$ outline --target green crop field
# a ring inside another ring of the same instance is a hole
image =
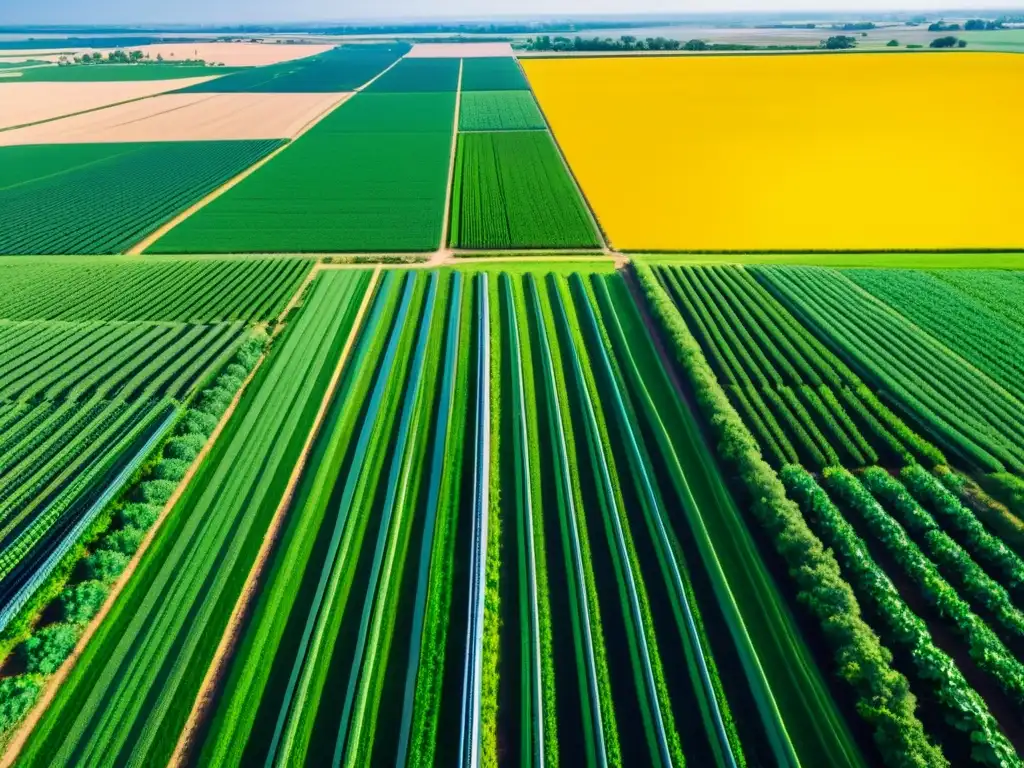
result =
[[[532,93],[528,91],[506,90],[504,91],[477,91],[465,92],[461,95],[459,131],[487,131],[544,129],[546,124]]]
[[[367,90],[367,93],[455,92],[458,87],[460,60],[456,58],[451,59],[443,58],[405,58],[371,84]]]
[[[1024,402],[905,316],[866,293],[840,272],[816,268],[791,268],[765,267],[754,270],[757,277],[831,346],[849,359],[870,381],[885,389],[918,423],[926,426],[942,449],[958,454],[961,460],[990,472],[1011,471],[1024,473]]]
[[[609,83],[624,65],[642,68],[654,38],[604,38],[601,24],[549,39],[546,22],[516,41],[531,81],[515,55],[496,57],[520,22],[391,26],[379,23],[317,28],[322,53],[265,67],[209,68],[219,76],[181,92],[264,110],[275,94],[293,94],[298,139],[0,146],[0,751],[14,768],[69,766],[589,768],[630,765],[664,768],[1024,768],[1024,254],[1008,252],[722,252],[627,253],[616,248],[592,211],[586,159],[565,154],[547,122],[601,120],[565,100],[577,83],[562,49],[590,50]],[[42,67],[25,82],[125,78],[171,67]],[[1011,53],[846,58],[897,62],[1013,66]],[[741,229],[751,180],[730,167],[736,205],[710,212]],[[297,33],[261,28],[266,40],[228,43],[240,63],[261,45],[298,44]],[[532,90],[564,66],[561,92],[538,101]],[[970,36],[969,46],[995,47],[1016,29]],[[869,155],[871,136],[849,134],[845,151]],[[700,157],[680,183],[701,190]],[[677,56],[683,69],[730,61]],[[749,124],[713,140],[742,143]],[[195,135],[220,135],[218,116]],[[605,163],[620,148],[591,146]],[[658,96],[636,77],[636,94]]]
[[[485,57],[463,59],[462,90],[468,91],[528,90],[529,86],[516,59],[509,57]]]
[[[18,77],[0,77],[0,86],[9,83],[42,82],[98,82],[162,80],[227,76],[236,72],[244,71],[244,68],[236,67],[154,63],[152,64],[111,64],[33,67],[23,70]]]
[[[53,254],[114,254],[127,250],[170,219],[282,144],[279,140],[252,141],[164,142],[124,144],[37,145],[0,148],[0,203],[6,224],[0,231],[0,254],[16,255]]]
[[[227,93],[246,92],[269,93],[309,93],[350,91],[365,84],[396,61],[410,49],[405,43],[382,43],[341,46],[321,54],[272,65],[244,69],[224,78],[194,85],[179,92],[192,93]]]
[[[275,319],[313,265],[309,261],[264,259],[236,260],[137,259],[126,258],[115,262],[70,259],[37,263],[29,259],[10,259],[0,263],[0,318],[10,320],[80,321],[89,320],[128,321],[161,321],[195,323],[236,322],[256,323]]]
[[[582,201],[559,156],[553,141],[547,132],[511,132],[507,133],[472,133],[459,135],[452,205],[451,241],[454,247],[483,249],[497,248],[594,247],[598,242],[593,226]]]
[[[148,249],[152,253],[236,253],[376,251],[429,251],[440,245],[454,116],[454,94],[380,94],[360,93],[322,121],[279,156],[169,232]]]
[[[148,553],[145,562],[88,648],[87,657],[63,687],[21,755],[27,763],[64,761],[66,755],[100,752],[150,764],[168,761],[230,614],[316,414],[368,283],[368,273],[347,272],[324,275],[316,280],[296,320],[257,377],[254,388],[240,403],[228,428]],[[132,695],[129,691],[148,691],[148,695]]]
[[[734,405],[752,427],[766,457],[776,466],[797,462],[816,469],[839,464],[855,467],[914,456],[938,462],[944,461],[936,448],[912,433],[850,369],[817,340],[746,271],[735,267],[656,268],[659,279],[691,327],[699,328],[702,348]]]

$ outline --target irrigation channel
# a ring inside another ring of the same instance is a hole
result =
[[[703,766],[865,764],[794,619],[709,452],[625,276],[619,275],[444,270],[384,271],[351,338],[347,356],[233,652],[185,752],[185,763],[204,765],[600,766],[626,764]],[[176,739],[209,657],[195,655],[202,666],[180,679],[170,711],[156,690],[114,739],[123,757],[163,756]],[[27,751],[28,761],[86,752],[94,742],[73,704],[115,692],[104,677],[83,676],[51,707]],[[354,270],[326,285],[318,277],[293,323],[325,325],[317,349],[341,350],[346,323],[326,324],[334,300],[351,316],[371,281]],[[150,654],[152,669],[176,670],[176,648],[163,643]],[[135,741],[132,724],[151,720],[163,712],[156,741]],[[306,338],[296,331],[270,357],[271,372],[284,365],[289,349]],[[71,741],[60,730],[65,721],[77,727]],[[316,370],[330,370],[330,356],[317,359]],[[213,651],[220,628],[202,646]],[[163,573],[173,586],[184,574]],[[216,457],[206,475],[222,470]]]

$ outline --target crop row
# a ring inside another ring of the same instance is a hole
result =
[[[880,457],[889,460],[918,457],[935,464],[944,462],[940,452],[910,430],[868,390],[862,381],[799,323],[794,317],[743,269],[730,267],[659,268],[656,273],[689,324],[699,332],[700,344],[734,404],[753,429],[765,453],[776,467],[796,460],[815,468],[838,464],[856,467],[876,463]]]
[[[271,519],[277,509],[353,323],[369,278],[365,273],[328,273],[317,278],[302,308],[240,402],[216,446],[160,530],[147,555],[32,734],[21,756],[25,764],[99,760],[165,764],[171,755]],[[213,426],[197,424],[208,435]]]
[[[893,308],[985,373],[1017,398],[1024,399],[1024,344],[1021,340],[1021,326],[988,306],[985,301],[959,289],[936,274],[915,270],[868,270],[850,269],[841,273],[856,284]],[[978,273],[968,272],[968,276],[957,281],[970,285]]]
[[[85,400],[93,397],[134,399],[141,397],[167,396],[179,398],[189,393],[208,370],[227,358],[242,339],[245,327],[240,324],[194,326],[174,324],[120,323],[53,324],[45,322],[16,323],[13,333],[4,335],[5,344],[0,356],[0,398],[8,400]]]
[[[466,248],[488,248],[595,247],[597,240],[590,218],[549,134],[544,131],[514,131],[495,133],[467,133],[459,135],[452,199],[451,238],[452,246]]]
[[[114,264],[94,261],[44,262],[14,262],[0,268],[0,316],[3,320],[118,321],[168,321],[193,323],[262,322],[275,320],[312,266],[308,261],[255,258],[248,260],[138,260]],[[1,325],[0,334],[12,329],[10,325]]]
[[[281,145],[279,140],[170,142],[80,145],[37,145],[0,148],[0,166],[4,167],[5,184],[0,189],[0,205],[4,212],[4,226],[0,234],[0,254],[12,255],[113,254],[124,252],[169,220]],[[47,172],[48,167],[59,169],[59,173]]]
[[[619,764],[627,742],[648,764],[744,765],[748,754],[789,766],[827,753],[836,765],[860,765],[859,751],[734,506],[729,524],[708,513],[730,497],[720,478],[713,487],[684,467],[695,461],[714,473],[712,460],[694,451],[701,437],[671,385],[623,280],[416,272],[385,275],[342,375],[243,636],[195,757],[201,765],[243,765],[251,761],[306,762],[319,755],[335,764]],[[757,716],[737,722],[732,707],[749,705]]]
[[[835,270],[800,267],[793,268],[761,267],[754,269],[757,278],[823,340],[845,356],[873,384],[882,388],[943,446],[971,464],[991,471],[1024,471],[1024,403],[948,347],[895,310],[876,299]]]

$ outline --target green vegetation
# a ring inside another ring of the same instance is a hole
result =
[[[1005,468],[1024,472],[1024,403],[910,320],[865,292],[840,272],[822,269],[763,267],[755,269],[755,276],[822,339],[848,359],[867,381],[883,389],[923,426],[942,447],[972,465],[997,473]]]
[[[875,463],[882,457],[891,461],[921,456],[933,465],[945,462],[940,452],[912,432],[868,390],[861,380],[796,321],[746,270],[727,267],[658,268],[655,272],[691,328],[697,329],[702,348],[733,403],[751,427],[765,454],[776,468],[798,460],[816,469],[835,464],[857,467]]]
[[[66,754],[122,755],[146,763],[165,763],[173,750],[271,518],[276,511],[367,286],[367,273],[337,272],[319,276],[299,314],[256,377],[253,390],[244,396],[211,454],[162,527],[145,558],[35,730],[20,757],[28,763],[62,762]],[[150,493],[142,494],[142,501],[168,498],[168,490],[155,481]],[[209,435],[202,419],[184,420],[185,429]]]
[[[483,58],[463,58],[462,69],[462,82],[461,89],[464,93],[473,92],[529,90],[529,86],[517,61],[512,57],[487,57]]]
[[[194,460],[207,440],[207,435],[188,432],[188,418],[179,418],[173,437],[153,459],[149,457],[152,441],[139,451],[147,463],[136,471],[128,488],[111,497],[113,504],[99,502],[98,513],[91,519],[81,519],[52,556],[56,565],[38,569],[34,575],[38,587],[27,600],[22,596],[7,603],[4,629],[0,634],[0,657],[6,657],[13,647],[25,664],[27,673],[5,677],[0,688],[0,741],[5,740],[39,693],[41,682],[64,662],[89,621],[97,614],[109,594],[109,584],[118,577],[162,511],[159,507],[139,500],[152,496],[149,486],[162,474],[161,469],[183,459],[171,457],[171,445],[176,445],[173,455]],[[256,335],[238,348],[229,366],[191,405],[185,415],[201,414],[222,414],[242,381],[228,371],[249,372],[257,362],[265,340]],[[12,620],[8,612],[22,605]],[[39,657],[45,648],[45,661]]]
[[[459,123],[459,131],[492,131],[545,129],[546,124],[533,95],[531,91],[506,90],[504,91],[481,91],[463,92],[461,96]]]
[[[798,587],[802,603],[820,623],[839,666],[839,674],[857,693],[859,714],[873,727],[875,744],[886,761],[898,766],[947,764],[940,750],[930,742],[916,713],[916,701],[904,676],[892,666],[892,654],[862,617],[858,599],[840,573],[835,557],[808,527],[800,510],[786,495],[786,489],[773,469],[762,459],[756,443],[709,366],[698,343],[650,267],[639,267],[636,272],[648,304],[666,339],[670,351],[693,390],[699,409],[712,426],[718,452],[735,470],[752,503],[751,512],[785,562]]]
[[[948,282],[942,273],[911,271],[845,270],[844,275],[943,343],[951,350],[982,371],[1024,403],[1024,341],[1020,328],[1012,319],[989,307],[985,295],[1005,295],[1001,285],[991,286],[987,292],[983,283],[978,283],[978,272],[950,275],[954,282]],[[1007,288],[1017,287],[1018,298],[1024,297],[1024,291],[1019,280],[1006,280]],[[973,294],[957,289],[956,283],[975,285]],[[1016,301],[1011,306],[1021,306]]]
[[[114,262],[70,259],[44,262],[20,259],[0,265],[0,318],[23,321],[157,321],[183,323],[266,322],[276,319],[312,267],[310,261],[254,258],[243,260],[133,259]]]
[[[512,132],[508,133],[473,133],[459,135],[452,205],[452,245],[461,248],[510,248],[593,247],[598,243],[590,218],[549,134],[545,132]]]
[[[149,81],[194,78],[215,78],[246,70],[239,67],[211,66],[196,64],[150,63],[146,64],[127,64],[81,65],[34,67],[23,69],[18,77],[0,77],[0,89],[4,84],[13,83],[38,82],[102,82],[125,81]]]
[[[366,92],[375,94],[390,93],[415,93],[419,92],[454,93],[458,87],[460,64],[460,59],[438,58],[407,58],[402,60],[376,80],[367,88]]]
[[[53,254],[112,254],[124,251],[283,143],[278,140],[246,141],[164,142],[119,144],[45,145],[0,147],[0,202],[6,223],[0,234],[0,253],[14,255]]]
[[[409,51],[408,44],[393,42],[377,44],[362,43],[348,46],[341,46],[321,54],[272,65],[245,69],[215,80],[190,86],[178,93],[230,93],[247,92],[270,93],[326,93],[351,91],[367,83]]]
[[[455,93],[360,93],[337,109],[276,158],[163,236],[148,251],[159,253],[220,253],[430,251],[440,246],[454,117]]]

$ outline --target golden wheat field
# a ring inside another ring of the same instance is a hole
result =
[[[1024,247],[1024,196],[1020,192],[1024,158],[1015,148],[1024,118],[1024,57],[1011,54],[959,52],[955,53],[615,58],[523,60],[524,68],[572,168],[613,246],[629,250],[799,250],[992,249]]]

